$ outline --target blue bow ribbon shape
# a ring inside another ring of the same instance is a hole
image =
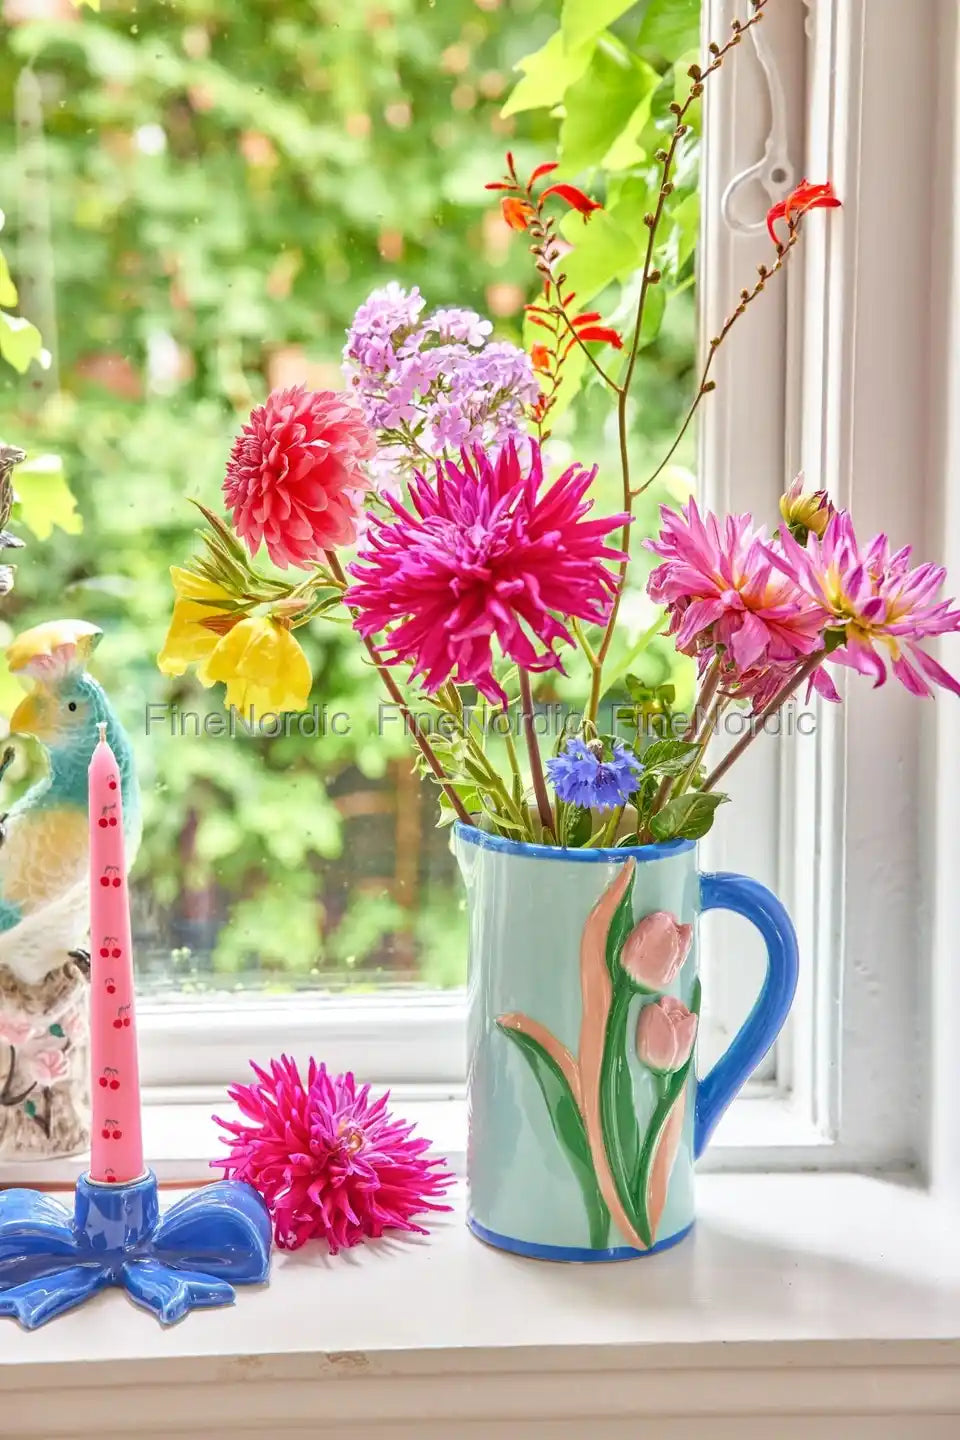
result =
[[[137,1181],[110,1185],[96,1184],[83,1175],[76,1183],[74,1215],[54,1197],[38,1191],[16,1189],[0,1192],[0,1315],[13,1315],[28,1330],[39,1326],[109,1286],[123,1287],[135,1302],[153,1312],[164,1325],[176,1322],[192,1309],[234,1303],[234,1285],[264,1283],[269,1273],[271,1226],[264,1200],[251,1186],[235,1181],[220,1181],[194,1192],[160,1216],[156,1177],[150,1172]]]

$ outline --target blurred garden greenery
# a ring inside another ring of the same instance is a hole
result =
[[[20,529],[31,531],[4,614],[5,635],[67,613],[97,622],[106,632],[95,662],[136,743],[145,803],[145,837],[134,875],[139,966],[158,989],[462,983],[462,909],[446,831],[435,830],[436,794],[417,780],[399,723],[378,732],[378,683],[345,625],[301,631],[315,676],[314,701],[351,717],[349,734],[270,739],[180,736],[166,720],[145,726],[148,703],[219,712],[222,694],[160,676],[154,663],[172,608],[168,567],[190,555],[196,515],[188,496],[216,507],[229,442],[250,407],[277,383],[337,387],[344,328],[371,288],[392,278],[420,286],[430,306],[465,303],[491,316],[501,336],[521,342],[524,304],[537,290],[523,241],[506,228],[483,182],[499,176],[509,147],[521,168],[560,155],[562,177],[586,183],[607,205],[586,228],[575,216],[569,231],[581,295],[624,325],[646,236],[642,221],[659,133],[698,44],[699,0],[318,0],[140,0],[5,0],[0,61],[0,203],[6,213],[0,288],[0,377],[0,438],[28,450],[33,473],[20,482]],[[642,354],[633,430],[636,474],[657,467],[688,404],[694,382],[693,248],[697,231],[696,142],[690,139],[664,235],[664,282]],[[587,379],[554,432],[555,458],[601,463],[601,503],[617,508],[619,480],[609,402]],[[625,600],[621,664],[651,684],[675,678],[675,657],[660,637],[637,649],[656,616],[639,590]],[[654,528],[657,503],[689,488],[690,472],[672,465],[643,498],[633,545]],[[51,363],[23,357],[11,315],[37,327]],[[569,681],[545,681],[538,698],[577,701],[585,683],[573,664]],[[36,757],[23,747],[4,804],[35,774]],[[12,681],[0,676],[0,710],[9,713]],[[691,465],[689,436],[675,461]]]

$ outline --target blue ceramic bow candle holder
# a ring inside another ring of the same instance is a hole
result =
[[[237,1181],[221,1181],[202,1188],[160,1215],[156,1176],[150,1171],[132,1183],[97,1184],[84,1175],[77,1181],[73,1214],[53,1196],[27,1189],[0,1191],[0,1315],[12,1315],[27,1329],[35,1328],[110,1286],[122,1287],[135,1302],[153,1312],[163,1324],[173,1324],[193,1309],[234,1303],[234,1285],[262,1283],[268,1278],[272,1227],[264,1201],[252,1187]]]

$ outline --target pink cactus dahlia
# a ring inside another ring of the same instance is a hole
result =
[[[892,554],[886,534],[879,534],[861,551],[849,513],[840,511],[831,516],[822,538],[811,532],[802,548],[788,531],[781,536],[783,555],[771,551],[771,562],[790,575],[796,576],[813,603],[825,611],[829,628],[844,630],[845,643],[828,656],[831,662],[845,665],[873,678],[876,686],[885,683],[887,663],[910,694],[931,697],[931,682],[960,695],[960,683],[920,647],[919,641],[960,630],[960,611],[952,601],[937,598],[946,576],[944,568],[929,563],[911,568],[911,546],[904,547]]]
[[[722,647],[732,669],[742,673],[761,665],[785,665],[820,648],[827,615],[823,607],[802,588],[787,566],[776,567],[763,531],[754,529],[750,514],[726,517],[722,522],[709,511],[702,517],[692,497],[680,513],[663,507],[660,535],[646,545],[665,562],[651,571],[647,588],[652,600],[667,607],[670,621],[668,633],[675,635],[678,650],[694,655]]]
[[[352,1073],[331,1077],[324,1066],[310,1059],[306,1086],[294,1061],[286,1056],[270,1062],[269,1072],[250,1062],[259,1083],[233,1086],[228,1092],[250,1124],[214,1118],[229,1133],[222,1137],[230,1149],[229,1158],[211,1162],[228,1177],[248,1182],[261,1192],[272,1216],[277,1246],[294,1250],[311,1238],[325,1238],[332,1254],[392,1229],[427,1234],[411,1217],[426,1211],[449,1211],[449,1206],[438,1202],[454,1179],[439,1160],[425,1159],[430,1141],[412,1137],[413,1126],[393,1118],[387,1111],[388,1092],[371,1101],[369,1084],[357,1087]]]
[[[326,549],[355,541],[362,492],[370,486],[360,462],[374,456],[377,443],[356,405],[348,397],[331,391],[311,392],[300,386],[273,392],[264,405],[256,407],[234,443],[224,483],[224,496],[238,534],[253,555],[264,542],[271,560],[280,567],[309,568]]]
[[[625,559],[621,552],[604,546],[604,537],[626,521],[624,514],[585,521],[593,502],[585,498],[596,473],[573,464],[550,486],[545,486],[540,447],[531,441],[529,466],[524,467],[514,443],[509,442],[492,462],[482,450],[461,454],[461,464],[438,464],[435,482],[418,473],[410,488],[410,509],[386,495],[393,514],[386,518],[373,517],[362,551],[350,572],[356,582],[347,593],[347,602],[357,613],[356,628],[367,638],[386,633],[379,646],[385,663],[409,662],[429,693],[451,678],[474,686],[493,703],[506,704],[506,695],[494,676],[492,642],[495,638],[503,654],[529,671],[563,668],[553,646],[574,641],[562,617],[605,623],[616,588],[616,579],[603,562]]]

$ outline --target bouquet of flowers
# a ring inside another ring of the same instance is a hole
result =
[[[202,683],[224,682],[229,705],[275,711],[305,708],[312,681],[297,629],[347,616],[417,748],[423,773],[439,787],[441,820],[483,825],[509,838],[558,846],[633,845],[705,834],[723,797],[719,782],[766,722],[801,688],[837,702],[836,672],[851,667],[883,685],[889,671],[915,695],[960,687],[924,647],[927,640],[960,627],[960,608],[938,598],[945,572],[934,564],[913,565],[910,547],[893,549],[883,533],[862,544],[847,513],[797,478],[784,496],[772,531],[745,514],[716,517],[689,500],[680,510],[663,509],[660,534],[645,543],[632,535],[636,501],[660,474],[710,391],[714,358],[729,333],[788,263],[811,211],[839,206],[830,184],[803,183],[768,213],[771,253],[709,344],[691,405],[661,465],[647,478],[632,474],[628,422],[647,311],[668,265],[662,226],[702,89],[762,13],[767,0],[751,0],[751,15],[687,72],[689,83],[669,106],[647,212],[645,256],[624,333],[597,309],[581,306],[568,279],[570,215],[590,226],[604,207],[547,161],[523,178],[509,153],[503,176],[490,184],[506,224],[527,243],[539,286],[527,316],[536,338],[527,351],[492,337],[492,324],[468,308],[429,309],[420,291],[389,283],[361,304],[346,339],[343,392],[277,391],[253,411],[234,444],[223,488],[229,520],[205,509],[204,554],[173,572],[176,601],[160,669],[177,676],[193,665]],[[629,676],[609,734],[600,725],[600,705],[611,684],[611,650],[630,570],[644,544],[659,560],[646,586],[678,651],[695,661],[699,689],[690,714],[674,713],[670,686],[648,693]],[[597,466],[552,464],[551,429],[572,355],[598,379],[616,417],[622,502],[615,514],[593,514]],[[590,679],[582,704],[543,754],[532,692],[577,649]],[[716,762],[709,751],[727,712],[736,707],[751,717],[737,742]],[[263,549],[273,566],[254,564]]]

